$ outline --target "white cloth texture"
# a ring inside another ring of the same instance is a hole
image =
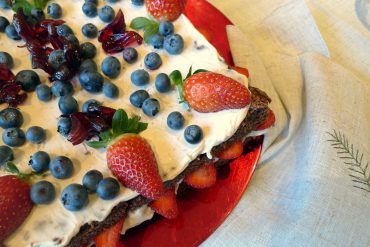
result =
[[[370,126],[370,0],[228,0],[209,0],[236,24],[227,28],[234,60],[236,65],[249,68],[251,84],[266,91],[272,99],[271,107],[276,115],[276,124],[265,136],[261,160],[243,197],[231,214],[215,233],[202,244],[203,247],[216,246],[370,246],[370,164]]]

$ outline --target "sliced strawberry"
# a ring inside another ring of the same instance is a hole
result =
[[[213,163],[209,163],[204,165],[200,168],[194,172],[188,175],[184,180],[185,183],[195,188],[201,189],[210,187],[214,185],[216,181],[217,177],[217,171]]]
[[[160,197],[164,190],[163,183],[159,174],[157,162],[154,153],[149,144],[145,139],[135,134],[124,134],[110,146],[107,148],[107,159],[108,167],[123,185],[133,190],[150,199],[154,200]]]
[[[238,141],[233,144],[227,149],[222,152],[219,156],[219,158],[225,160],[229,160],[237,158],[243,153],[243,143],[242,141]]]
[[[275,116],[274,112],[270,109],[269,108],[268,116],[264,123],[263,123],[255,129],[258,130],[263,130],[268,128],[274,125],[275,121]]]
[[[97,236],[96,236],[94,240],[97,247],[117,247],[117,246],[119,242],[122,229],[124,223],[124,219],[122,220],[121,220],[114,225],[109,228],[106,229]]]
[[[152,201],[149,205],[155,212],[163,216],[168,219],[173,219],[177,217],[178,213],[178,208],[176,200],[175,188],[173,187],[174,188],[167,189],[163,195],[158,199],[154,201]]]
[[[201,72],[192,75],[186,80],[183,88],[185,99],[192,108],[199,112],[205,113],[212,112],[216,112],[228,109],[241,109],[248,105],[251,101],[251,94],[247,87],[231,78],[224,76],[224,75],[211,72]]]
[[[148,11],[151,15],[153,17],[159,21],[174,21],[181,15],[184,10],[185,5],[185,1],[183,0],[146,0],[146,7]]]
[[[200,33],[210,42],[211,42],[213,38],[211,34],[208,30],[201,28],[197,28]]]
[[[32,210],[33,204],[30,198],[30,185],[16,176],[12,175],[9,175],[0,177],[0,244],[22,224]]]
[[[248,79],[249,77],[249,71],[245,68],[244,68],[237,66],[230,66],[231,68],[239,73],[245,75]]]

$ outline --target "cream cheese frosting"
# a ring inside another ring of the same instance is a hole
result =
[[[199,33],[185,16],[181,16],[175,23],[175,32],[181,34],[185,41],[185,47],[181,55],[174,56],[170,55],[163,50],[157,50],[161,57],[163,64],[158,70],[150,71],[151,81],[147,87],[138,87],[132,84],[130,78],[131,73],[137,69],[145,68],[143,61],[145,55],[154,49],[148,45],[144,44],[137,47],[139,58],[137,62],[131,65],[124,62],[121,52],[115,55],[121,62],[122,70],[118,78],[110,80],[120,88],[119,98],[115,100],[109,99],[100,94],[91,94],[81,89],[77,78],[71,80],[75,87],[74,96],[81,107],[83,102],[92,98],[102,102],[108,107],[125,109],[129,114],[137,114],[142,117],[142,121],[148,123],[148,129],[140,134],[150,143],[158,162],[160,174],[163,180],[169,180],[174,178],[186,168],[188,164],[200,154],[206,153],[209,157],[211,148],[223,142],[233,135],[247,114],[248,108],[221,111],[216,113],[199,113],[193,110],[189,111],[182,105],[178,103],[178,92],[174,89],[165,94],[157,92],[154,86],[154,77],[160,73],[170,73],[174,70],[180,70],[184,76],[192,65],[194,69],[204,69],[220,73],[233,78],[248,87],[247,78],[228,68],[212,45]],[[48,173],[45,179],[53,183],[56,189],[56,198],[50,205],[35,205],[30,215],[16,232],[5,241],[5,246],[65,246],[73,236],[77,234],[82,225],[95,221],[103,221],[115,205],[122,201],[126,201],[136,197],[137,193],[121,186],[119,195],[114,200],[102,200],[94,194],[89,195],[89,203],[82,211],[72,212],[65,209],[60,200],[61,191],[68,185],[72,183],[81,183],[83,175],[89,170],[94,169],[100,170],[106,176],[112,176],[106,164],[105,150],[94,150],[82,144],[74,146],[56,132],[57,120],[60,115],[57,97],[47,103],[38,100],[35,93],[30,93],[26,102],[19,107],[24,117],[24,123],[21,128],[25,131],[32,126],[40,126],[47,130],[47,140],[39,146],[28,142],[20,148],[14,148],[15,164],[22,170],[31,170],[28,166],[29,157],[37,151],[42,150],[50,154],[51,158],[60,155],[68,156],[74,163],[74,173],[71,178],[63,180],[56,179]],[[83,1],[65,0],[59,2],[63,9],[62,19],[73,29],[80,42],[92,42],[98,49],[97,55],[94,59],[99,66],[106,56],[97,40],[85,38],[81,32],[82,25],[89,22],[94,23],[100,30],[106,25],[97,18],[88,18],[81,11]],[[182,112],[186,120],[185,125],[198,124],[203,130],[204,138],[199,144],[193,145],[186,142],[183,136],[183,130],[177,131],[169,129],[166,123],[167,116],[174,111]],[[139,89],[145,88],[152,97],[158,99],[161,107],[159,114],[152,118],[143,114],[141,110],[132,106],[129,101],[130,94]],[[18,48],[24,41],[17,42],[7,38],[5,34],[0,34],[0,47],[12,55],[15,61],[14,73],[24,69],[31,69],[29,54],[26,48]],[[129,0],[123,0],[111,5],[117,13],[120,8],[124,12],[127,27],[133,18],[147,15],[145,7],[134,7]],[[134,212],[130,212],[124,226],[124,230],[140,223],[144,220],[152,217],[153,213],[150,208],[142,207]],[[14,13],[10,10],[0,10],[0,14],[11,20]],[[48,83],[47,74],[40,70],[35,70],[40,76],[42,83]],[[0,171],[0,175],[4,175],[5,171]],[[1,110],[7,106],[1,105]]]

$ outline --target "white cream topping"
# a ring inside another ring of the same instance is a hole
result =
[[[185,16],[181,16],[175,23],[175,32],[181,34],[185,41],[185,49],[181,55],[171,56],[163,50],[157,50],[161,57],[163,64],[158,70],[150,71],[151,81],[147,87],[137,87],[131,83],[130,76],[133,71],[140,68],[144,68],[143,60],[145,55],[154,49],[145,44],[137,47],[139,54],[138,62],[130,65],[123,61],[121,53],[115,55],[122,64],[122,71],[117,79],[112,80],[120,89],[119,99],[114,100],[108,99],[101,94],[91,94],[81,89],[77,77],[72,81],[75,87],[75,96],[81,108],[83,102],[93,98],[103,102],[106,106],[125,109],[129,114],[138,114],[142,116],[142,121],[149,123],[148,129],[140,134],[149,142],[155,153],[163,180],[170,180],[177,176],[193,160],[200,154],[205,153],[209,154],[212,147],[230,138],[247,114],[248,107],[236,110],[230,110],[206,114],[193,111],[188,111],[178,103],[178,93],[174,88],[170,93],[162,94],[157,92],[154,86],[155,76],[160,73],[169,73],[177,69],[186,75],[190,66],[196,69],[205,69],[223,74],[232,77],[247,86],[247,78],[227,68],[215,49],[193,26]],[[31,170],[28,166],[29,157],[39,149],[48,152],[52,158],[59,155],[69,156],[73,161],[75,170],[73,175],[70,179],[60,180],[53,178],[50,174],[45,178],[54,184],[56,188],[56,198],[50,205],[35,206],[27,219],[15,233],[5,241],[5,246],[65,246],[79,230],[82,225],[95,221],[103,221],[115,205],[122,201],[126,201],[137,196],[137,193],[121,186],[119,196],[112,200],[106,201],[98,198],[95,194],[89,195],[89,205],[79,212],[71,212],[63,208],[60,199],[61,191],[68,185],[72,183],[81,183],[83,175],[89,170],[94,169],[100,170],[106,176],[112,176],[106,165],[105,150],[95,150],[82,145],[74,146],[56,131],[57,119],[60,115],[57,97],[47,104],[38,100],[35,93],[30,93],[26,102],[19,107],[25,120],[21,128],[25,131],[30,127],[35,125],[43,127],[47,132],[47,140],[39,146],[28,142],[22,147],[14,148],[15,158],[14,163],[23,170]],[[94,43],[98,49],[98,53],[95,59],[99,67],[102,61],[106,56],[101,48],[101,44],[95,39],[91,40],[84,37],[81,32],[82,25],[89,22],[93,23],[100,29],[106,25],[97,18],[88,18],[83,14],[81,8],[84,1],[67,0],[59,2],[63,8],[63,14],[62,18],[74,31],[81,43],[88,41]],[[183,137],[183,130],[175,131],[168,128],[166,123],[167,115],[173,111],[181,111],[186,119],[186,125],[196,124],[202,127],[204,137],[201,143],[194,145],[188,144]],[[13,56],[15,65],[12,71],[16,73],[24,69],[31,69],[29,54],[26,48],[18,48],[23,42],[16,42],[11,40],[2,32],[0,38],[0,49],[8,52]],[[129,101],[129,95],[140,88],[145,88],[152,97],[159,100],[161,108],[159,114],[152,118],[145,116],[140,109],[133,107]],[[129,0],[123,0],[111,6],[117,11],[121,8],[125,16],[127,27],[133,18],[147,15],[144,7],[134,7]],[[123,229],[127,229],[151,217],[153,212],[149,209],[144,207],[130,213]],[[36,70],[43,83],[48,83],[47,74],[40,70]],[[11,20],[13,12],[9,10],[0,10],[0,14]],[[1,105],[1,110],[7,106]],[[0,170],[0,175],[6,174]]]

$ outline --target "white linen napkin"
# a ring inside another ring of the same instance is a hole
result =
[[[362,17],[358,18],[359,10],[355,7],[367,1],[337,0],[314,0],[310,1],[296,0],[289,1],[279,0],[244,1],[233,0],[227,1],[213,0],[212,2],[238,26],[229,27],[228,31],[234,59],[237,65],[247,67],[251,75],[251,84],[265,90],[273,100],[271,107],[276,115],[276,125],[266,134],[261,161],[241,201],[224,223],[202,246],[366,246],[370,246],[370,77],[370,33]]]

